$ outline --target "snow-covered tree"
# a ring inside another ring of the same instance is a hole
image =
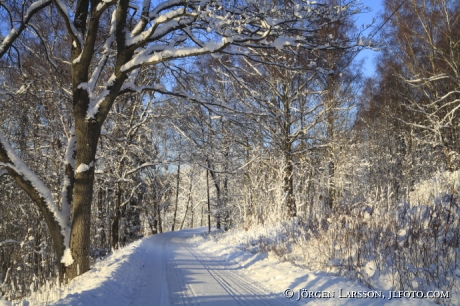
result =
[[[420,135],[419,140],[426,145],[432,147],[431,151],[437,151],[447,170],[453,171],[458,169],[460,164],[460,146],[455,136],[458,132],[460,100],[459,92],[460,88],[459,75],[460,64],[459,47],[459,30],[460,26],[459,15],[459,5],[457,1],[433,0],[411,0],[404,3],[396,12],[390,21],[384,37],[389,46],[382,60],[387,63],[393,62],[396,64],[389,64],[385,72],[390,74],[399,81],[400,85],[391,89],[393,95],[397,95],[398,102],[403,105],[403,114],[398,114],[399,120],[415,133]],[[385,2],[386,14],[392,13],[399,4],[390,0]]]
[[[192,57],[212,53],[221,53],[244,57],[252,57],[251,49],[272,49],[287,50],[294,55],[300,50],[331,50],[339,48],[352,48],[356,39],[339,39],[322,30],[329,25],[360,11],[356,1],[347,1],[338,6],[306,1],[293,1],[280,3],[276,1],[246,2],[169,0],[165,1],[92,0],[67,1],[63,0],[39,0],[35,1],[2,1],[0,5],[2,15],[7,17],[1,26],[4,37],[0,43],[0,56],[9,65],[21,69],[22,53],[27,53],[29,41],[41,46],[35,52],[63,77],[64,83],[36,89],[36,96],[44,95],[48,91],[57,92],[71,102],[71,111],[58,114],[67,124],[67,141],[63,165],[62,190],[59,201],[39,175],[25,164],[15,148],[14,139],[0,135],[0,163],[40,209],[53,239],[55,252],[61,263],[60,268],[61,278],[65,273],[69,280],[89,270],[91,208],[98,145],[104,123],[117,97],[126,93],[149,91],[179,96],[204,104],[212,104],[206,97],[190,96],[184,91],[172,91],[167,84],[137,78],[145,71],[160,64],[173,65]],[[29,85],[39,81],[41,75],[23,74],[23,85],[14,84],[1,80],[1,100],[32,89]]]

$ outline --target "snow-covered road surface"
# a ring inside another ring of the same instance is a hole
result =
[[[57,301],[55,305],[197,305],[209,306],[252,305],[285,305],[286,301],[281,295],[267,294],[261,286],[253,281],[248,280],[233,264],[221,257],[207,253],[197,248],[187,240],[202,231],[197,229],[154,235],[132,245],[115,253],[105,262],[83,276],[87,281],[77,279],[69,285],[71,293]]]
[[[217,305],[221,306],[240,305],[284,305],[285,300],[278,296],[266,294],[259,284],[249,281],[225,259],[205,253],[192,245],[186,240],[197,233],[195,229],[177,232],[172,232],[153,236],[145,241],[144,255],[146,265],[139,277],[145,280],[132,300],[130,305]]]

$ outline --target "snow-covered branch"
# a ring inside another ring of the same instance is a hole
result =
[[[8,51],[15,41],[21,34],[27,26],[30,20],[33,16],[44,8],[51,4],[52,0],[39,0],[34,2],[28,7],[24,16],[22,17],[18,27],[15,28],[11,23],[11,28],[9,32],[5,38],[0,42],[0,59]],[[0,0],[0,5],[4,7],[9,11],[7,4]]]
[[[65,22],[69,35],[73,38],[73,42],[75,46],[81,49],[83,48],[84,44],[83,38],[83,34],[76,28],[72,19],[71,19],[67,5],[60,0],[52,0],[53,2],[56,6],[59,12],[63,18]]]
[[[59,229],[58,233],[62,234],[64,250],[64,256],[62,259],[65,264],[71,264],[72,258],[69,247],[70,236],[69,215],[64,215],[64,212],[60,211],[56,203],[53,198],[51,191],[45,185],[42,181],[22,160],[14,151],[1,132],[0,135],[0,166],[6,167],[8,172],[29,196],[42,211],[45,215],[45,218],[52,218],[54,226],[58,227]],[[60,242],[58,241],[54,241],[55,244]]]

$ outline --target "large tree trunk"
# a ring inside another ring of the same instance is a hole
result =
[[[73,44],[72,51],[72,76],[73,104],[76,132],[76,163],[75,180],[73,194],[72,221],[70,244],[71,251],[74,263],[66,269],[69,280],[89,270],[91,209],[93,190],[95,166],[95,156],[102,126],[112,105],[119,93],[122,85],[126,78],[126,74],[119,71],[122,64],[130,54],[124,46],[125,35],[124,30],[126,20],[122,13],[128,10],[128,1],[120,1],[118,12],[122,15],[118,18],[119,23],[117,27],[118,54],[115,74],[117,78],[109,88],[109,92],[92,118],[88,117],[90,102],[89,92],[80,84],[87,84],[89,77],[89,68],[94,51],[99,22],[98,18],[91,19],[88,32],[83,50]],[[86,18],[88,13],[89,1],[82,1],[77,5],[76,20],[79,26],[86,26]]]
[[[67,275],[70,280],[90,269],[90,235],[91,213],[91,207],[93,192],[95,161],[95,157],[98,141],[100,134],[100,124],[93,120],[86,118],[87,103],[81,108],[78,102],[75,108],[76,122],[77,151],[75,181],[73,194],[72,221],[70,244],[71,251],[74,263],[67,268]],[[79,101],[84,103],[85,101]]]

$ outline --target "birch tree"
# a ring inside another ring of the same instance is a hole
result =
[[[458,170],[460,163],[460,145],[456,139],[458,132],[460,101],[460,58],[459,53],[460,49],[460,22],[459,5],[457,1],[441,0],[412,0],[406,2],[394,15],[384,36],[391,51],[385,53],[384,62],[388,64],[387,71],[397,78],[401,84],[397,92],[399,100],[410,115],[397,115],[401,122],[421,136],[419,140],[430,146],[441,155],[445,168],[450,171]],[[394,1],[387,0],[385,4],[387,13],[394,11],[398,4]],[[389,65],[390,61],[397,65]]]

